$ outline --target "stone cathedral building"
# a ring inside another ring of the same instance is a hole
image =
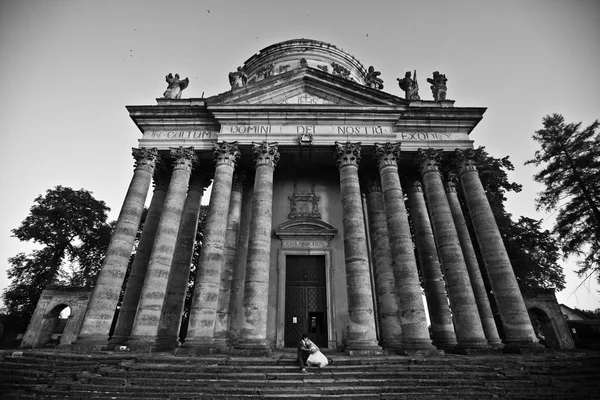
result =
[[[264,353],[283,347],[295,347],[304,331],[321,347],[356,354],[452,351],[523,350],[539,346],[477,170],[477,161],[470,136],[486,110],[481,107],[457,107],[446,96],[446,78],[437,72],[430,80],[435,100],[421,100],[411,75],[399,82],[408,100],[385,92],[377,71],[332,44],[303,39],[277,43],[260,51],[229,75],[232,90],[207,98],[180,98],[187,81],[168,75],[169,89],[156,105],[128,106],[129,114],[143,135],[133,152],[134,172],[106,257],[81,325],[75,346],[127,346],[134,350],[175,350],[182,355],[221,351]],[[212,185],[185,342],[178,342],[203,189]],[[108,337],[144,206],[149,195],[151,201],[113,333]],[[463,209],[467,209],[475,236],[470,237]],[[477,241],[484,265],[478,265],[473,240]],[[483,278],[487,279],[494,299],[489,298]],[[492,303],[499,317],[494,319]]]

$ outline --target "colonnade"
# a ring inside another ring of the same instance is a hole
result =
[[[400,144],[375,144],[373,154],[376,170],[361,187],[365,191],[369,225],[365,226],[359,170],[361,158],[361,143],[336,143],[334,155],[339,172],[343,215],[343,236],[348,305],[345,340],[347,353],[378,353],[383,350],[432,351],[437,349],[479,350],[494,347],[519,348],[536,346],[537,341],[497,226],[480,180],[472,150],[456,151],[455,157],[457,178],[464,195],[503,327],[504,345],[500,340],[488,297],[454,184],[444,180],[440,171],[441,150],[419,150],[416,160],[418,174],[409,181],[406,205],[399,172]],[[154,190],[109,346],[126,345],[133,349],[172,349],[177,347],[186,289],[188,283],[202,195],[210,180],[197,161],[194,149],[181,147],[170,149],[171,169],[161,165],[157,149],[133,149],[135,170],[83,323],[76,345],[96,347],[106,345],[149,188],[154,176]],[[240,154],[237,142],[214,144],[214,177],[185,343],[181,347],[192,352],[227,348],[231,321],[232,285],[238,242],[243,190],[245,179],[236,169]],[[267,326],[274,170],[280,158],[277,143],[253,143],[255,172],[243,293],[243,310],[238,340],[233,345],[240,350],[268,351]],[[428,310],[423,305],[419,269],[422,277]],[[371,258],[376,287],[371,284]],[[376,318],[379,318],[380,336],[376,334]],[[428,327],[427,312],[431,322],[431,334]]]

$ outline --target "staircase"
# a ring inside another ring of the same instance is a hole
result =
[[[341,353],[327,353],[334,363],[324,369],[310,368],[308,373],[302,373],[295,363],[295,352],[277,352],[268,357],[241,357],[229,355],[214,355],[202,357],[176,357],[164,354],[98,353],[88,354],[30,350],[26,351],[0,353],[0,399],[7,399],[226,399],[266,398],[275,399],[416,399],[420,400],[465,399],[528,399],[600,399],[600,353],[560,353],[530,356],[512,355],[447,355],[431,357],[386,356],[380,357],[349,357]]]

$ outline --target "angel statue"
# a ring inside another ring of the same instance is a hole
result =
[[[247,76],[243,71],[241,66],[237,68],[237,71],[229,73],[229,80],[231,87],[231,89],[242,87],[246,85],[248,78]]]
[[[382,90],[384,86],[383,84],[383,80],[377,76],[381,75],[380,71],[375,71],[373,66],[370,66],[366,75],[364,79],[367,86],[378,90]]]
[[[416,69],[414,72],[414,78],[411,77],[411,72],[409,71],[405,72],[405,77],[401,79],[397,78],[398,83],[400,88],[405,92],[405,99],[410,101],[415,100],[420,100],[420,97],[418,93],[418,87]]]
[[[168,84],[168,86],[163,95],[164,98],[173,99],[180,99],[183,90],[186,89],[189,83],[189,79],[185,78],[184,80],[180,80],[179,74],[175,74],[174,78],[171,73],[165,77]]]
[[[426,81],[433,85],[430,87],[435,101],[446,101],[447,86],[446,85],[447,79],[444,74],[440,74],[437,70],[433,74],[433,78],[428,78]]]

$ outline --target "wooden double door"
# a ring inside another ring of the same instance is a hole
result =
[[[286,255],[285,330],[284,340],[286,347],[296,347],[303,333],[307,333],[310,339],[320,347],[327,347],[328,342],[327,331],[326,282],[325,256],[314,256]]]

